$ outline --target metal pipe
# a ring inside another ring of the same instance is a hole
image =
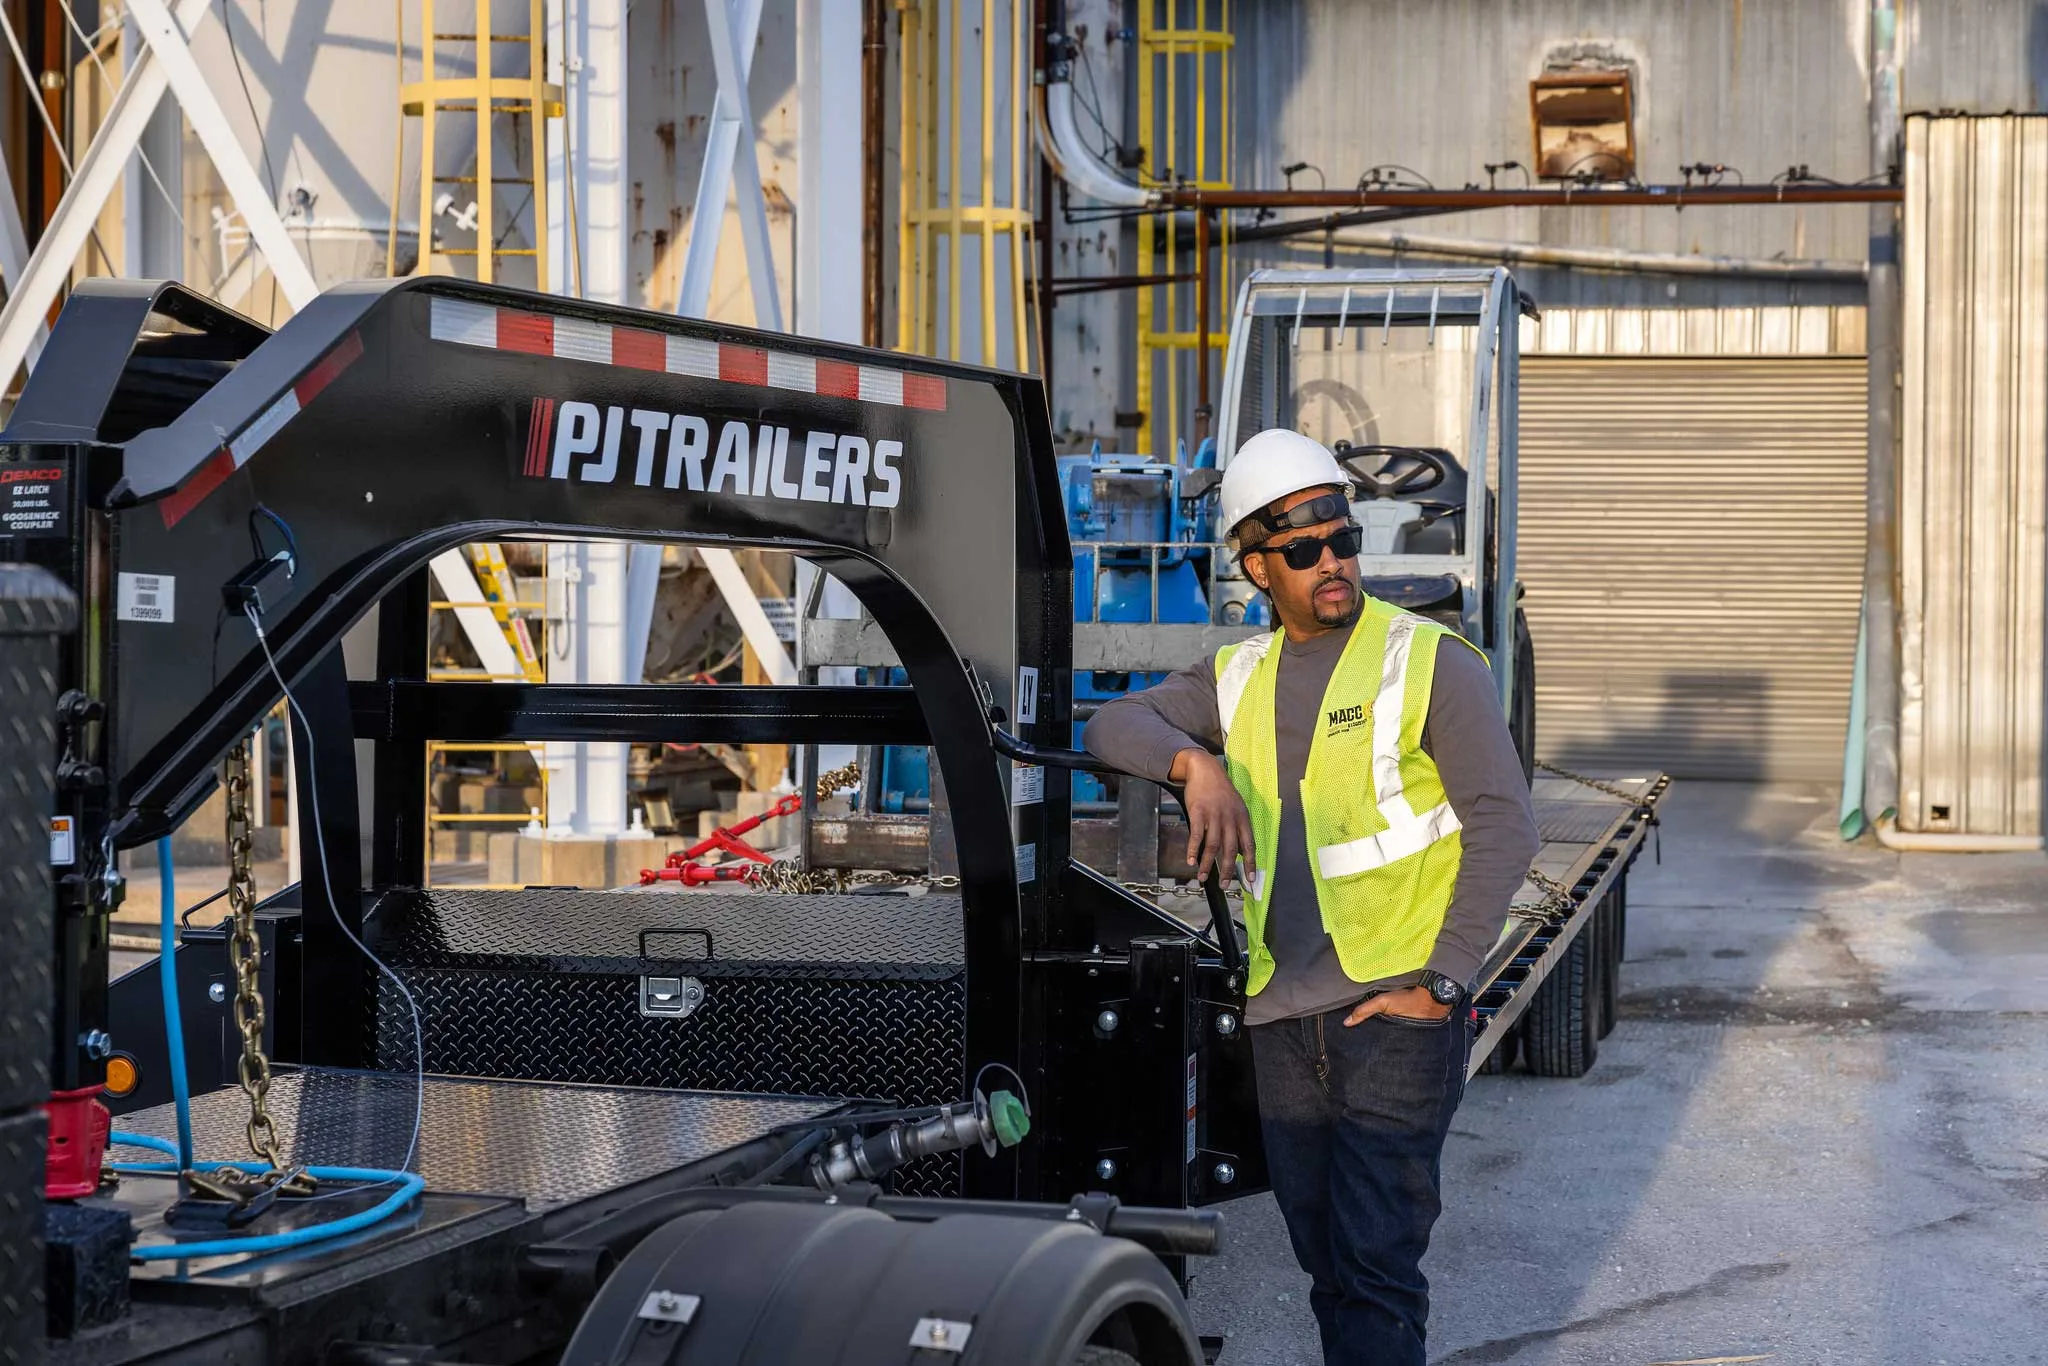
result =
[[[1208,408],[1210,399],[1210,277],[1211,215],[1205,210],[1196,213],[1196,341],[1197,411]],[[1155,563],[1155,607],[1154,620],[1157,621],[1156,600],[1157,592]]]
[[[1851,284],[1863,284],[1868,270],[1862,262],[1795,261],[1635,251],[1621,248],[1595,248],[1485,240],[1390,231],[1338,231],[1333,237],[1341,245],[1393,252],[1627,272],[1728,277],[1750,277]]]
[[[1373,207],[1476,209],[1511,207],[1593,207],[1608,206],[1701,207],[1720,205],[1896,204],[1902,202],[1904,192],[1896,186],[1800,184],[1742,186],[1633,185],[1614,188],[1563,186],[1552,189],[1527,188],[1493,189],[1374,188],[1343,190],[1206,190],[1194,187],[1164,188],[1150,193],[1159,206],[1195,209],[1351,209]]]
[[[1866,308],[1867,355],[1866,556],[1864,587],[1866,674],[1862,811],[1877,824],[1882,841],[1886,821],[1898,806],[1900,685],[1898,543],[1899,378],[1902,367],[1898,213],[1890,204],[1873,204],[1870,214],[1868,294]],[[1870,0],[1870,141],[1873,174],[1901,165],[1896,0]]]
[[[1965,853],[2026,853],[2042,851],[2044,844],[2043,836],[1975,834],[1960,832],[1910,832],[1898,830],[1894,817],[1887,815],[1873,823],[1880,845],[1901,852]]]
[[[886,16],[890,0],[866,0],[863,17],[862,90],[863,220],[863,342],[870,348],[882,347],[882,316],[884,293],[883,245],[883,129],[885,93]]]

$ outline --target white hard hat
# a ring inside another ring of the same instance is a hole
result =
[[[1327,486],[1348,487],[1350,480],[1330,450],[1315,439],[1287,428],[1270,428],[1251,437],[1238,448],[1224,472],[1220,483],[1219,508],[1221,522],[1226,534],[1234,543],[1238,526],[1244,519],[1279,499],[1305,489]]]

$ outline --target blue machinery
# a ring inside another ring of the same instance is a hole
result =
[[[1074,554],[1074,618],[1077,623],[1157,624],[1264,624],[1267,610],[1262,599],[1242,594],[1211,602],[1211,557],[1216,551],[1214,490],[1219,479],[1213,441],[1204,440],[1193,463],[1167,463],[1136,456],[1092,453],[1059,457],[1061,487]],[[892,814],[923,813],[929,810],[930,783],[925,749],[892,746],[883,752],[877,791],[877,809]],[[1162,672],[1096,671],[1076,674],[1073,743],[1079,744],[1081,728],[1102,702],[1162,680]],[[1113,808],[1113,796],[1093,774],[1075,773],[1072,780],[1077,814]],[[863,681],[902,684],[902,671],[874,669]]]

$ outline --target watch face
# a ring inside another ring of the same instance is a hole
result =
[[[1435,999],[1446,1004],[1455,1003],[1460,992],[1456,983],[1447,978],[1439,977],[1433,982],[1431,989]]]

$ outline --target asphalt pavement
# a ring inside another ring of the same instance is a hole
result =
[[[1633,871],[1621,1018],[1586,1078],[1477,1077],[1468,1089],[1444,1154],[1445,1211],[1424,1266],[1432,1285],[1430,1361],[1450,1366],[1711,1362],[1925,1364],[2048,1362],[2048,857],[1902,854],[1837,839],[1833,793],[1811,788],[1679,783],[1666,803],[1660,866],[1647,851]],[[1306,1291],[1270,1197],[1230,1203],[1226,1253],[1199,1267],[1193,1302],[1201,1331],[1226,1335],[1225,1366],[1319,1362]]]

